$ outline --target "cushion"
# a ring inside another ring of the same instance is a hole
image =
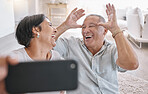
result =
[[[128,10],[124,9],[117,9],[116,11],[117,19],[124,20],[126,20],[126,11]]]
[[[142,37],[142,30],[143,24],[144,23],[143,20],[142,16],[143,18],[141,10],[139,8],[135,8],[133,9],[128,9],[127,13],[126,11],[127,25],[128,31],[132,36],[140,38]]]

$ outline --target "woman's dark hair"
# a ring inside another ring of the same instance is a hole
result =
[[[34,27],[38,27],[40,30],[41,32],[41,28],[42,29],[40,25],[44,20],[46,18],[44,14],[39,14],[37,15],[27,16],[21,20],[17,27],[16,32],[16,36],[18,43],[25,46],[26,48],[29,47],[31,39],[34,38],[34,33],[33,35],[32,28]]]

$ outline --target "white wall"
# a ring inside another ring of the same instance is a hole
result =
[[[28,13],[29,15],[33,15],[39,12],[39,7],[38,9],[39,4],[39,0],[28,0]]]
[[[14,20],[13,5],[13,0],[0,0],[0,38],[5,36],[9,34],[14,32],[14,25],[15,27]]]
[[[14,2],[14,10],[15,24],[17,25],[20,21],[22,19],[26,16],[30,15],[34,15],[34,14],[38,13],[39,9],[38,6],[40,5],[38,4],[39,0],[13,0]]]
[[[28,15],[32,15],[38,13],[39,9],[38,4],[39,6],[39,0],[0,0],[0,22],[1,20],[0,26],[1,30],[0,31],[0,38],[5,36],[9,34],[14,32],[15,31],[15,27],[20,21],[22,19],[26,16]]]
[[[109,3],[114,4],[116,9],[125,9],[131,7],[133,8],[138,7],[143,10],[147,10],[146,9],[148,10],[147,0],[68,0],[68,10],[69,12],[76,7],[85,9],[85,12],[86,14],[95,13],[105,16],[106,16],[105,10],[105,8],[106,10],[105,5]]]
[[[106,11],[105,13],[106,8],[105,5],[109,3],[114,4],[116,9],[121,9],[121,10],[129,8],[129,7],[132,8],[138,7],[142,9],[143,10],[144,10],[148,9],[147,3],[146,0],[67,0],[68,6],[67,6],[68,8],[67,9],[69,14],[74,8],[78,7],[76,8],[83,8],[85,10],[85,14],[87,15],[92,13],[94,14],[98,14],[104,16],[106,18],[107,18]],[[52,0],[40,0],[39,3],[39,13],[43,13],[47,16],[48,11],[47,7],[47,3],[50,3]],[[54,1],[56,2],[59,1],[61,0],[53,0]],[[80,22],[86,17],[81,18],[83,19],[79,19],[82,20],[78,22]]]
[[[18,24],[21,19],[28,15],[28,0],[13,0],[14,2],[14,12],[15,24]]]
[[[1,13],[0,18],[2,23],[0,25],[1,29],[0,33],[0,37],[7,35],[13,32],[14,32],[14,17],[15,19],[16,24],[23,18],[28,15],[32,15],[38,13],[45,13],[43,14],[47,15],[47,4],[45,4],[50,2],[50,0],[0,0],[0,11]],[[85,9],[85,11],[86,15],[91,13],[95,13],[100,14],[104,16],[106,14],[105,11],[105,4],[110,3],[114,4],[116,8],[121,9],[123,9],[129,7],[140,7],[142,9],[146,9],[148,8],[147,5],[146,0],[112,0],[78,0],[67,0],[68,4],[68,13],[73,9],[76,7]],[[78,23],[83,21],[84,17],[78,21]],[[14,4],[14,14],[13,11],[13,2]]]

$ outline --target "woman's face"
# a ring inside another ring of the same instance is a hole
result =
[[[41,28],[41,32],[39,32],[40,36],[39,38],[42,45],[47,46],[45,45],[52,47],[52,48],[56,45],[55,42],[55,38],[54,40],[55,33],[57,30],[56,29],[52,27],[52,23],[46,18],[44,20],[40,25],[42,29]]]

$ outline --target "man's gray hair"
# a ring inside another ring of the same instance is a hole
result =
[[[104,18],[105,17],[100,16],[102,15],[95,14],[91,14],[86,17],[86,18],[90,16],[96,16],[100,18],[100,21],[105,23],[106,22]]]

